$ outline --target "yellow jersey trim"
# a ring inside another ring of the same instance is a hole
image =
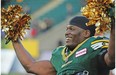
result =
[[[62,56],[64,61],[72,55],[82,44],[86,42],[89,38],[86,39],[86,40],[76,46],[76,47],[73,51],[72,50],[68,56],[65,55],[65,51],[66,47],[62,50]]]
[[[108,46],[102,46],[102,48],[108,48]]]
[[[98,40],[94,41],[90,44],[94,44],[98,42],[105,42],[109,43],[109,40]]]

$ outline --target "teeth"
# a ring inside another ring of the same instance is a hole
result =
[[[72,38],[66,38],[68,40]]]

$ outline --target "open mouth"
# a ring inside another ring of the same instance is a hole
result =
[[[72,39],[72,37],[66,37],[66,43],[70,42]]]

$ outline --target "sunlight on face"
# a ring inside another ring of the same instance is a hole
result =
[[[79,44],[83,37],[81,33],[82,33],[84,29],[78,27],[73,25],[68,25],[66,29],[65,37],[66,39],[66,46],[74,47],[78,45],[76,44]]]

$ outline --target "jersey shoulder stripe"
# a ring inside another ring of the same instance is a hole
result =
[[[108,48],[109,43],[109,39],[108,39],[105,37],[95,37],[95,40],[91,42],[91,47],[95,50],[99,49],[100,48]],[[94,38],[94,37],[93,36],[93,38]]]

